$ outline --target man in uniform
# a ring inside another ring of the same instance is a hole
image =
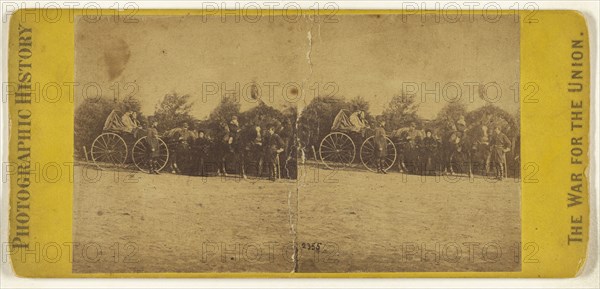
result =
[[[501,132],[500,126],[496,126],[490,138],[491,160],[494,168],[496,168],[496,179],[502,180],[506,175],[506,152],[510,151],[511,142],[505,134]]]
[[[279,135],[275,133],[275,128],[270,125],[267,136],[263,139],[264,157],[266,163],[267,163],[269,175],[269,179],[274,180],[279,176],[278,172],[279,162],[279,155],[283,150],[283,141]]]
[[[159,147],[159,140],[157,128],[158,122],[153,120],[151,125],[148,129],[147,136],[146,140],[150,149],[149,156],[149,174],[159,174],[158,170],[159,166],[156,159],[160,156]]]
[[[194,169],[195,173],[201,176],[206,176],[205,160],[208,158],[209,150],[210,143],[203,130],[198,129],[197,134],[197,138],[193,141],[194,163]]]
[[[225,121],[221,121],[219,124],[219,129],[217,133],[217,138],[215,141],[217,144],[215,152],[217,156],[217,175],[227,176],[226,161],[229,156],[233,153],[232,145],[233,141],[228,123]]]
[[[422,140],[420,149],[421,149],[422,165],[421,172],[422,175],[428,175],[432,173],[435,174],[436,172],[436,153],[438,145],[437,140],[433,137],[433,133],[430,129],[426,129],[425,136]]]
[[[257,172],[257,176],[260,177],[262,173],[264,158],[263,153],[263,139],[261,127],[258,125],[256,125],[254,130],[252,139],[249,145],[249,153],[254,157],[258,158],[257,167],[256,166]]]
[[[387,156],[387,144],[386,133],[384,128],[385,124],[385,120],[379,120],[379,126],[375,130],[374,135],[375,151],[375,155],[377,167],[377,173],[386,174],[385,159]]]
[[[177,141],[176,147],[174,151],[173,162],[173,173],[181,173],[181,168],[184,168],[184,172],[187,167],[190,154],[190,145],[193,140],[193,137],[187,122],[183,122],[182,127],[175,131],[175,138]]]

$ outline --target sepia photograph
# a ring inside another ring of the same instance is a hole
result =
[[[521,237],[520,200],[520,123],[518,90],[513,87],[519,80],[519,23],[508,17],[492,22],[464,18],[454,23],[439,21],[432,15],[362,15],[341,17],[338,24],[321,27],[319,37],[311,52],[314,74],[336,82],[340,86],[335,95],[321,95],[308,99],[297,120],[301,148],[298,234],[299,241],[320,245],[317,259],[312,251],[301,250],[298,272],[338,272],[519,271],[521,266],[518,256]]]
[[[521,183],[519,81],[520,37],[518,16],[506,15],[493,20],[465,15],[451,21],[431,15],[381,14],[342,15],[329,16],[278,16],[246,19],[232,15],[139,16],[136,22],[122,23],[105,16],[97,21],[75,17],[75,80],[78,84],[75,98],[74,141],[73,242],[80,244],[74,248],[72,273],[229,273],[486,272],[512,272],[521,271]]]

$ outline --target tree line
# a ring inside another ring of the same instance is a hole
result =
[[[290,139],[295,134],[297,114],[297,108],[290,106],[279,110],[272,107],[259,100],[256,106],[244,112],[240,112],[241,104],[234,96],[221,98],[219,103],[206,118],[200,119],[193,114],[194,103],[191,96],[187,94],[170,93],[165,95],[156,105],[153,115],[144,115],[141,111],[141,104],[137,98],[129,98],[119,101],[102,98],[86,99],[76,108],[74,118],[74,132],[75,156],[80,159],[84,159],[83,145],[89,148],[96,137],[102,133],[105,120],[113,109],[123,113],[128,110],[137,112],[137,118],[145,128],[150,121],[157,120],[159,133],[181,126],[185,122],[193,129],[203,130],[208,136],[216,136],[221,128],[221,123],[229,123],[233,116],[237,116],[242,127],[246,125],[259,125],[264,128],[268,126],[274,126],[281,137],[285,140]]]
[[[450,122],[456,122],[462,116],[469,125],[482,122],[490,126],[500,126],[503,132],[512,140],[519,132],[519,112],[512,114],[501,108],[491,103],[485,105],[474,110],[468,111],[466,105],[460,102],[449,102],[441,109],[433,120],[422,119],[418,114],[419,105],[415,96],[401,93],[392,97],[385,107],[382,114],[378,116],[373,115],[369,112],[370,104],[366,99],[360,96],[349,99],[338,96],[324,96],[314,98],[303,110],[298,121],[299,138],[303,146],[318,148],[322,139],[331,132],[331,126],[337,114],[343,109],[349,112],[360,110],[364,111],[366,120],[372,125],[376,123],[376,116],[386,121],[386,131],[394,131],[398,129],[408,127],[412,122],[420,129],[424,130],[428,129],[434,132],[440,131]]]
[[[370,113],[370,102],[361,95],[350,99],[340,96],[320,96],[313,99],[303,110],[299,117],[296,106],[290,106],[280,110],[274,108],[259,100],[257,105],[248,111],[240,112],[241,103],[233,97],[223,97],[206,119],[199,119],[192,114],[193,103],[190,95],[171,93],[165,95],[156,105],[153,115],[146,116],[141,111],[141,105],[138,99],[130,98],[119,101],[101,98],[87,99],[75,110],[74,136],[76,156],[84,158],[82,147],[90,145],[96,137],[102,133],[103,125],[108,115],[113,109],[123,112],[129,109],[138,113],[138,118],[142,124],[150,119],[158,121],[158,131],[163,132],[179,126],[186,121],[192,128],[204,130],[208,135],[215,135],[221,128],[221,123],[228,123],[235,114],[242,125],[259,125],[264,128],[274,125],[281,137],[287,140],[297,136],[302,146],[318,148],[321,141],[331,130],[331,126],[335,117],[340,110],[344,109],[350,112],[358,110],[364,111],[366,120],[371,124],[376,124],[376,117]],[[419,106],[414,95],[406,95],[402,93],[392,97],[380,117],[386,120],[386,131],[393,131],[415,123],[419,129],[439,130],[450,121],[456,121],[462,115],[468,124],[482,121],[495,125],[499,125],[509,138],[513,139],[519,132],[519,112],[512,114],[493,104],[488,104],[471,111],[463,103],[453,102],[446,104],[433,120],[425,120],[417,114]]]

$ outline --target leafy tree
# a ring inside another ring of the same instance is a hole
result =
[[[213,137],[219,138],[223,132],[221,126],[222,123],[228,124],[234,115],[239,117],[241,105],[234,97],[223,97],[220,102],[210,114],[207,121],[203,122],[203,124]]]
[[[447,129],[448,122],[456,122],[461,116],[466,117],[467,113],[467,109],[465,104],[458,102],[449,102],[439,111],[436,117],[433,122],[432,126],[439,129]]]
[[[468,125],[481,124],[485,125],[491,130],[494,126],[499,126],[504,133],[510,138],[514,136],[519,133],[519,128],[517,120],[514,115],[511,114],[499,107],[493,104],[487,104],[483,106],[472,111],[468,113],[465,118]]]
[[[281,122],[281,125],[279,129],[278,134],[283,138],[287,145],[288,143],[292,144],[297,137],[297,118],[298,116],[297,107],[293,106],[289,106],[281,111],[283,118]]]
[[[273,126],[277,129],[281,127],[282,122],[285,118],[282,112],[272,107],[265,104],[264,102],[260,101],[258,105],[240,115],[240,121],[244,126],[244,124],[253,126],[257,125],[266,130],[268,126]]]
[[[187,122],[191,124],[195,123],[196,121],[194,117],[190,115],[190,113],[193,103],[189,103],[190,95],[180,95],[176,93],[172,93],[164,96],[164,98],[155,106],[154,120],[158,121],[158,130],[163,131],[180,126],[183,122]]]
[[[451,102],[447,104],[438,112],[436,119],[437,120],[451,120],[456,121],[461,116],[466,116],[467,112],[467,109],[465,104],[458,102]]]
[[[228,122],[235,115],[239,115],[240,111],[241,104],[233,97],[223,97],[217,107],[210,113],[209,119],[215,122]]]
[[[395,130],[404,127],[408,126],[411,122],[415,122],[417,124],[421,124],[421,119],[417,116],[418,105],[416,102],[416,95],[407,95],[403,93],[398,95],[394,96],[388,105],[383,112],[383,116],[386,121],[386,125],[389,130]]]
[[[361,96],[356,96],[358,97],[352,98],[349,102],[349,104],[351,108],[353,111],[360,110],[364,111],[367,113],[368,113],[370,106],[369,102],[366,100]]]

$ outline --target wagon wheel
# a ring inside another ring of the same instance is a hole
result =
[[[375,152],[375,148],[374,135],[365,140],[361,146],[360,155],[361,161],[366,168],[371,171],[375,172],[377,169],[377,162]],[[397,153],[396,148],[393,142],[386,136],[387,148],[387,155],[384,161],[384,167],[385,171],[389,170],[393,166],[395,162],[397,157]]]
[[[92,142],[91,153],[92,159],[97,166],[101,169],[105,169],[111,166],[122,166],[125,162],[127,158],[127,146],[123,138],[117,134],[113,133],[102,133]]]
[[[334,169],[351,165],[355,158],[356,148],[352,139],[346,134],[338,132],[332,132],[323,138],[320,144],[319,151],[319,155],[323,163],[327,168]]]
[[[132,158],[135,165],[140,171],[145,172],[149,172],[150,147],[146,140],[148,138],[145,136],[136,141],[133,147],[132,152]],[[163,140],[159,138],[159,147],[158,156],[156,157],[156,161],[158,164],[157,172],[158,171],[162,170],[167,164],[169,157],[169,152],[168,148],[166,144]]]

